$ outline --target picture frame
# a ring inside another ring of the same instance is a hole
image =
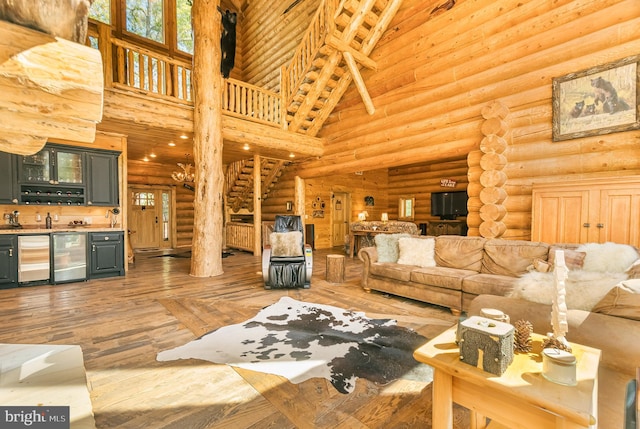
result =
[[[640,69],[639,65],[640,55],[635,55],[613,62],[552,79],[553,117],[553,141],[559,141],[597,135],[640,129],[639,101],[640,97]]]

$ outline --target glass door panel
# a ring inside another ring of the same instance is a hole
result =
[[[52,179],[50,165],[50,152],[45,149],[33,155],[22,156],[21,174],[20,181],[23,182],[48,182]]]
[[[83,183],[83,171],[82,154],[72,152],[56,151],[56,156],[58,180],[59,183],[68,183],[79,184]]]

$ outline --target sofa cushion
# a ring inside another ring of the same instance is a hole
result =
[[[372,275],[383,277],[395,280],[404,281],[406,282],[410,280],[411,272],[414,267],[408,266],[400,265],[396,263],[374,263],[370,265],[369,272]]]
[[[465,277],[476,274],[476,272],[471,270],[466,270],[444,267],[428,267],[424,268],[415,268],[411,273],[411,282],[440,287],[447,289],[458,290],[462,290],[462,282]]]
[[[374,239],[378,253],[378,262],[390,262],[394,263],[397,262],[399,255],[399,251],[398,240],[403,237],[410,237],[410,234],[400,233],[396,233],[392,234],[379,234],[374,237]]]
[[[433,267],[437,265],[434,259],[434,253],[435,239],[432,237],[427,238],[409,237],[402,237],[398,240],[399,252],[397,263],[403,265],[412,265],[422,267]]]
[[[476,295],[486,294],[504,296],[509,294],[513,289],[518,279],[517,277],[491,274],[476,274],[471,276],[465,277],[462,283],[462,288],[463,292]]]
[[[640,279],[626,280],[622,282],[617,286],[610,290],[608,294],[599,302],[593,307],[592,311],[596,313],[600,313],[640,321]]]
[[[626,274],[627,274],[629,279],[640,279],[640,259],[638,259],[626,270]]]
[[[545,243],[520,240],[490,239],[485,244],[481,272],[488,274],[494,274],[517,277],[526,273],[536,258],[546,260],[548,255],[549,245]]]
[[[483,237],[451,236],[444,235],[436,237],[435,250],[435,259],[437,266],[471,270],[479,272],[482,266],[483,250],[485,244],[487,240]]]

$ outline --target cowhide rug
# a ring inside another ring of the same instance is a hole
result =
[[[401,377],[431,381],[431,368],[414,360],[413,351],[428,340],[411,329],[397,326],[393,319],[368,319],[363,313],[350,311],[336,307],[297,301],[288,297],[282,297],[278,302],[263,309],[253,318],[242,323],[220,328],[182,346],[161,352],[157,356],[158,361],[195,358],[283,376],[296,384],[314,377],[325,377],[340,393],[350,393],[354,388],[358,376],[379,384],[385,384]]]

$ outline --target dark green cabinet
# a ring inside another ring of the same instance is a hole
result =
[[[0,187],[0,204],[49,205],[59,206],[63,205],[84,206],[119,206],[118,162],[119,152],[104,150],[89,150],[55,144],[47,144],[42,150],[33,155],[21,156],[0,152],[0,182],[12,185]]]
[[[38,184],[61,185],[80,185],[85,182],[84,173],[84,151],[57,145],[46,145],[43,149],[35,154],[22,156],[18,157],[18,180],[20,184]]]
[[[90,279],[124,275],[124,234],[121,230],[111,232],[95,232],[89,233],[89,245],[90,275]]]
[[[118,153],[106,152],[86,152],[87,176],[87,187],[86,191],[87,197],[87,205],[102,206],[115,206],[119,205],[118,187]]]
[[[17,173],[16,175],[16,155],[4,152],[0,152],[0,183],[2,184],[0,187],[0,204],[17,204],[18,202]]]
[[[18,258],[17,251],[17,235],[0,235],[0,289],[15,287],[18,285],[18,266],[17,262]]]

